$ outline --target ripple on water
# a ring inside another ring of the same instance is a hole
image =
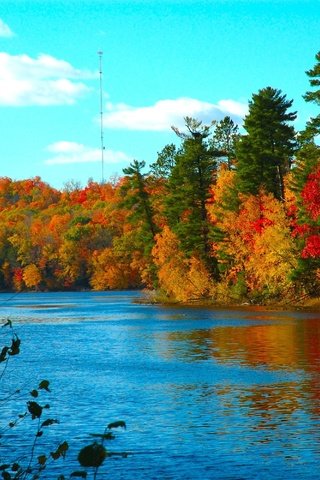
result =
[[[76,452],[90,439],[89,434],[101,432],[109,421],[121,419],[127,422],[127,431],[119,431],[109,448],[131,452],[127,459],[108,459],[100,477],[127,480],[153,479],[250,480],[317,479],[320,456],[319,422],[320,408],[319,354],[320,350],[320,317],[303,313],[226,311],[132,305],[129,292],[95,294],[77,293],[26,295],[7,303],[2,312],[3,318],[11,317],[22,340],[22,354],[12,360],[16,367],[6,373],[6,390],[22,378],[23,390],[29,392],[42,377],[51,380],[50,415],[62,422],[47,430],[43,438],[49,446],[66,437],[70,444],[69,468],[77,468]],[[25,452],[31,447],[30,426],[26,423],[9,432],[9,450]],[[2,421],[8,421],[20,410],[21,404],[1,409]],[[57,477],[58,466],[45,476],[49,480]]]

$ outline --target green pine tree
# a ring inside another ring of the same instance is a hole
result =
[[[216,123],[212,140],[212,145],[215,149],[220,151],[224,153],[223,157],[221,157],[220,162],[225,162],[229,170],[231,170],[234,164],[235,156],[235,146],[240,136],[239,132],[239,128],[229,116],[227,116],[220,121]]]
[[[208,217],[206,205],[210,192],[210,187],[215,180],[217,165],[216,159],[218,152],[209,145],[208,138],[210,134],[210,126],[201,125],[203,123],[186,116],[185,120],[188,133],[186,134],[173,127],[174,132],[182,139],[182,144],[176,155],[174,165],[168,180],[167,191],[165,202],[165,213],[170,226],[180,239],[183,250],[187,256],[196,255],[202,259],[214,278],[218,277],[217,261],[212,255],[211,248],[210,223]]]
[[[266,191],[274,194],[277,199],[284,200],[284,175],[289,171],[296,146],[294,127],[288,124],[296,119],[296,112],[289,112],[293,102],[286,99],[286,95],[282,95],[281,91],[270,87],[259,90],[258,94],[253,94],[252,99],[249,103],[249,113],[245,118],[244,127],[248,134],[243,136],[236,146],[238,187],[240,192],[245,193],[257,194],[260,188],[264,187]]]
[[[307,102],[311,102],[316,104],[320,106],[320,50],[315,57],[317,62],[314,67],[306,72],[309,78],[310,86],[316,88],[314,91],[307,91],[303,97]],[[303,139],[309,140],[313,138],[320,133],[320,114],[315,117],[310,119],[307,123],[305,131],[302,133]]]
[[[157,161],[150,165],[150,173],[157,179],[167,179],[170,175],[173,168],[175,164],[175,160],[177,155],[177,147],[173,144],[167,144],[158,154]]]

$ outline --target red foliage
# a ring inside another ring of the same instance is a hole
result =
[[[300,225],[295,223],[293,226],[292,235],[292,237],[303,237],[307,234],[310,234],[312,230],[310,226],[306,224],[302,224]]]
[[[320,257],[320,235],[311,235],[311,236],[307,238],[305,246],[301,254],[302,258],[307,258],[314,257],[312,258]]]
[[[87,199],[87,187],[84,188],[84,189],[77,191],[72,192],[70,196],[71,200],[73,204],[83,204]]]
[[[19,267],[17,267],[13,269],[13,274],[15,281],[22,282],[23,278],[23,269]]]
[[[317,220],[320,215],[320,168],[314,173],[310,174],[301,194],[307,211],[310,215],[313,220]]]
[[[256,232],[259,234],[261,234],[266,227],[275,225],[273,224],[275,223],[271,220],[267,218],[262,217],[250,223],[251,226],[254,230]]]
[[[298,209],[296,204],[292,203],[288,206],[287,211],[287,215],[290,219],[291,218],[295,219],[297,215]]]

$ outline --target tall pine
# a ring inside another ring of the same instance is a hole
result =
[[[237,174],[239,191],[243,193],[257,194],[261,187],[270,192],[279,200],[284,200],[284,175],[289,171],[296,146],[294,127],[290,123],[296,119],[296,112],[289,112],[293,102],[286,99],[280,90],[269,87],[259,90],[258,94],[253,94],[252,99],[249,103],[249,112],[244,121],[244,127],[247,132],[237,144],[236,150],[237,160]]]
[[[306,102],[311,102],[316,104],[320,107],[320,50],[316,55],[316,63],[314,67],[306,72],[309,78],[310,86],[316,89],[312,91],[307,91],[303,97]],[[320,133],[320,113],[317,116],[310,119],[307,123],[305,132],[303,132],[303,136],[308,139],[312,139]]]
[[[215,124],[214,134],[213,134],[211,143],[213,147],[220,151],[224,153],[223,157],[220,160],[220,162],[224,162],[227,166],[228,170],[232,169],[234,165],[235,155],[235,146],[240,137],[239,132],[239,128],[229,116],[226,116],[225,118]]]
[[[206,204],[210,194],[210,187],[215,180],[217,165],[216,157],[220,154],[208,144],[208,139],[210,132],[210,127],[204,125],[199,121],[186,117],[187,134],[181,133],[178,129],[173,128],[175,132],[182,140],[182,144],[175,157],[175,161],[168,179],[167,194],[165,201],[165,212],[169,225],[178,236],[184,253],[188,256],[196,255],[202,260],[214,278],[218,277],[217,260],[213,257],[211,248],[210,225]]]
[[[134,160],[128,167],[123,169],[126,181],[122,187],[122,191],[124,199],[121,205],[130,209],[131,213],[128,218],[140,228],[143,233],[146,243],[150,243],[150,249],[152,247],[157,228],[153,218],[153,210],[147,186],[147,176],[141,172],[145,166],[145,162]]]

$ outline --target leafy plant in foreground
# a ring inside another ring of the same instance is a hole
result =
[[[41,444],[40,440],[48,428],[60,422],[56,419],[45,414],[50,408],[49,404],[40,399],[50,391],[50,384],[48,380],[41,380],[37,387],[30,391],[25,406],[25,411],[17,415],[16,418],[0,428],[0,478],[7,480],[37,480],[41,478],[48,478],[46,471],[47,467],[58,460],[65,460],[69,447],[68,441],[59,442],[53,449]],[[116,428],[127,428],[124,421],[116,421],[108,425],[103,434],[90,434],[95,438],[94,442],[87,445],[81,449],[78,455],[78,461],[83,468],[92,468],[93,479],[97,480],[98,470],[107,457],[116,456],[127,457],[125,452],[110,452],[104,447],[104,442],[115,438],[112,430]],[[9,328],[9,332],[0,353],[0,362],[3,366],[0,376],[0,380],[3,380],[10,359],[20,353],[21,340],[13,328],[11,320],[1,326]],[[21,423],[29,420],[32,424],[32,428],[27,428],[28,435],[31,439],[28,452],[24,447],[17,459],[14,453],[8,454],[7,449],[13,438],[12,433]],[[1,405],[17,402],[26,396],[18,389],[1,396],[0,401]],[[65,480],[69,478],[88,478],[88,472],[84,470],[76,470],[71,473],[58,475],[57,480]],[[8,458],[3,458],[4,454]],[[5,452],[1,452],[2,448]]]

